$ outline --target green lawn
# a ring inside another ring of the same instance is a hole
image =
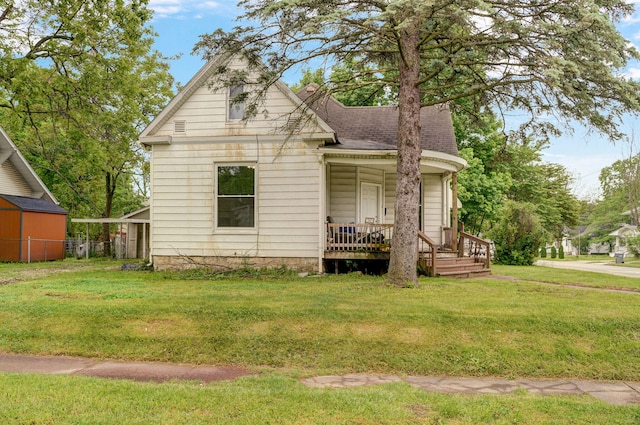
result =
[[[299,278],[294,276],[238,277],[207,280],[160,273],[113,271],[113,263],[91,263],[88,269],[31,276],[38,266],[0,265],[0,276],[14,275],[14,280],[0,286],[0,352],[58,354],[117,359],[170,361],[195,364],[240,365],[252,369],[258,375],[230,382],[205,385],[174,383],[160,385],[70,377],[0,374],[0,423],[443,423],[460,424],[483,423],[640,423],[640,406],[611,407],[590,397],[542,397],[521,393],[498,397],[431,394],[403,384],[344,390],[308,389],[296,380],[303,376],[343,373],[597,379],[640,381],[640,295],[491,278],[471,280],[421,279],[420,289],[398,289],[385,286],[381,278],[351,275]],[[496,273],[539,281],[596,286],[608,277],[590,273],[560,277],[558,269],[497,267]],[[634,279],[615,278],[614,287],[638,288]]]

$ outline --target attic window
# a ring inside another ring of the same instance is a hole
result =
[[[244,100],[245,96],[241,95],[244,93],[244,86],[240,85],[229,86],[229,89],[228,120],[241,120],[244,116],[245,108],[245,104]]]
[[[174,133],[178,134],[182,134],[186,133],[186,120],[176,120],[178,121],[174,121]]]

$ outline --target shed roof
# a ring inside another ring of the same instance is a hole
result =
[[[14,205],[19,209],[23,211],[51,213],[58,214],[68,214],[68,212],[54,203],[46,199],[31,198],[27,197],[11,195],[4,195],[0,194],[0,198],[1,198]]]
[[[296,93],[314,112],[336,132],[339,144],[335,148],[341,148],[361,150],[397,150],[397,139],[399,111],[397,106],[377,106],[349,107],[345,106],[330,96],[324,96],[318,93],[315,85],[309,85]],[[421,108],[421,145],[423,150],[429,150],[458,156],[458,151],[450,111],[446,105],[438,105]]]

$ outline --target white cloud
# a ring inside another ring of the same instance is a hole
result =
[[[633,68],[630,68],[623,74],[635,80],[640,80],[640,68],[636,67],[631,67]]]
[[[149,4],[150,9],[154,10],[156,17],[163,17],[175,15],[182,13],[186,10],[186,6],[182,4],[181,0],[151,0]]]
[[[177,17],[182,18],[187,17],[197,19],[203,18],[206,14],[214,12],[218,14],[221,9],[229,9],[217,1],[213,0],[202,1],[192,0],[150,0],[149,8],[155,11],[155,18]]]

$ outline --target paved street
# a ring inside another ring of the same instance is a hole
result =
[[[634,278],[640,278],[640,268],[626,267],[609,261],[595,260],[562,261],[537,260],[535,264],[539,266],[568,269],[601,273]]]

